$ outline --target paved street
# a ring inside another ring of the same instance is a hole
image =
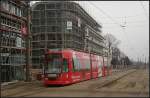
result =
[[[79,97],[87,97],[92,96],[96,97],[101,96],[99,97],[110,96],[129,96],[134,97],[139,96],[148,97],[149,95],[149,81],[148,71],[144,70],[140,69],[142,70],[127,70],[115,72],[110,76],[104,77],[99,78],[90,80],[67,86],[59,87],[44,87],[42,83],[38,81],[33,81],[32,83],[28,83],[20,82],[17,84],[12,85],[2,88],[2,96],[7,96],[20,97],[24,96],[29,97],[34,96],[34,97],[38,96],[43,97],[58,97],[56,96],[63,97],[74,97],[72,96]]]

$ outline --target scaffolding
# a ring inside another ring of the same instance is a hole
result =
[[[25,45],[25,36],[24,38],[22,29],[25,28],[26,24],[26,20],[23,15],[23,10],[25,7],[25,3],[21,1],[15,0],[1,0],[0,3],[0,10],[1,14],[0,19],[1,19],[0,24],[0,65],[1,73],[0,75],[1,79],[1,83],[4,82],[9,82],[15,80],[22,80],[24,79],[24,75],[25,57],[25,50],[26,52]]]
[[[31,29],[32,35],[32,62],[33,68],[41,68],[44,63],[44,55],[46,50],[49,49],[66,49],[68,48],[73,49],[79,51],[83,51],[88,52],[90,48],[90,53],[95,53],[101,55],[103,54],[104,43],[104,39],[102,35],[101,34],[101,30],[102,26],[97,23],[80,5],[74,2],[64,1],[44,1],[42,2],[36,2],[32,7],[32,19],[31,17],[32,25],[32,31]]]

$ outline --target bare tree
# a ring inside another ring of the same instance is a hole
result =
[[[110,53],[110,50],[112,47],[116,47],[120,44],[120,40],[116,39],[116,37],[111,34],[107,33],[108,34],[104,35],[106,47],[108,47]]]
[[[108,34],[104,35],[105,41],[104,41],[106,46],[108,49],[108,63],[110,66],[112,59],[112,52],[111,54],[112,48],[117,48],[120,43],[121,42],[117,39],[116,38],[116,37],[111,34],[107,33]]]

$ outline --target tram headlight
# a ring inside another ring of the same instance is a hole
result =
[[[41,75],[42,78],[44,78],[44,75]]]
[[[45,78],[45,80],[48,80],[48,78]]]

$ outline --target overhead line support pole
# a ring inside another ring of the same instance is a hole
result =
[[[31,81],[30,72],[31,60],[30,56],[31,52],[31,38],[30,25],[30,1],[27,1],[27,31],[26,44],[26,82],[30,82]]]

